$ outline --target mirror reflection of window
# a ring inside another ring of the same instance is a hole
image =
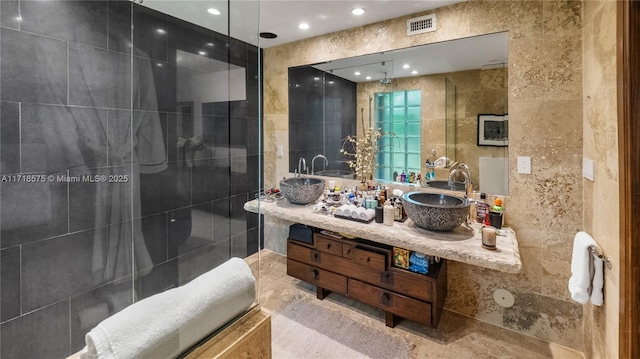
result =
[[[395,181],[394,173],[405,173],[408,179],[411,172],[420,174],[421,136],[421,90],[402,91],[375,93],[375,113],[376,127],[381,128],[384,134],[379,143],[377,158],[376,178],[382,180]]]

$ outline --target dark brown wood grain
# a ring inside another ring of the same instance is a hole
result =
[[[620,201],[620,301],[619,331],[619,358],[640,358],[640,210],[640,64],[640,0],[622,0],[617,2],[617,78],[618,114]]]

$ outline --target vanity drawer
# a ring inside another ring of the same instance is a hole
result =
[[[305,264],[289,259],[287,261],[287,274],[294,277],[315,285],[319,287],[343,294],[347,294],[347,277],[309,265]]]
[[[316,235],[315,239],[316,243],[316,249],[322,252],[327,253],[338,256],[342,256],[343,248],[343,244],[337,241],[329,239],[321,235]]]
[[[432,308],[430,303],[424,302],[401,295],[394,292],[373,286],[350,278],[348,281],[348,296],[404,318],[430,326],[432,326],[431,317]]]
[[[383,271],[386,269],[386,255],[381,253],[375,252],[361,248],[354,244],[350,244],[344,243],[342,249],[342,256],[356,263],[376,270]]]

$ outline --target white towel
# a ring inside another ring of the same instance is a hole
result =
[[[166,358],[175,357],[250,307],[256,298],[255,280],[249,267],[242,259],[233,258],[223,264],[196,278],[186,285],[160,293],[135,303],[101,322],[85,336],[86,352],[82,354],[82,358],[124,359],[129,358]]]
[[[344,216],[344,209],[348,206],[343,204],[335,210],[334,215],[339,216]]]
[[[597,306],[602,306],[604,298],[603,296],[604,274],[604,260],[595,256],[593,264],[594,274],[592,284],[592,290],[590,299],[593,304]]]
[[[362,207],[358,208],[356,212],[359,220],[366,221],[369,219],[367,211],[367,209],[366,209]]]
[[[589,247],[595,247],[599,249],[594,239],[588,234],[582,231],[577,233],[574,239],[571,266],[572,275],[568,286],[573,300],[581,304],[586,304],[591,298],[591,293],[598,292],[602,293],[602,283],[592,283],[593,275],[592,271],[597,265],[595,259],[589,251]],[[602,260],[600,260],[600,275],[602,275]],[[595,284],[599,284],[599,288],[595,288]],[[593,259],[594,266],[590,267]]]

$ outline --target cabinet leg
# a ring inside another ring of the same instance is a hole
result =
[[[386,326],[393,328],[394,328],[396,323],[395,316],[395,315],[389,312],[385,311],[385,321]]]
[[[322,300],[330,293],[330,291],[326,289],[322,288],[318,286],[317,287],[317,299]]]

